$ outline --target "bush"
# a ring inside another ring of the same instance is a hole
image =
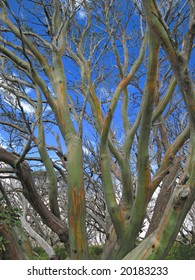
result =
[[[169,253],[166,259],[171,260],[195,260],[195,246],[192,246],[176,242],[175,243]]]
[[[33,259],[36,260],[48,260],[48,256],[44,249],[38,246],[34,247],[33,247],[32,253],[33,251]]]
[[[98,245],[93,245],[95,246],[89,246],[89,251],[90,259],[93,260],[97,260],[101,258],[102,250],[103,252],[103,247]],[[56,254],[58,258],[62,260],[67,258],[68,256],[68,255],[63,246],[61,245],[57,245],[54,249]]]
[[[93,260],[97,260],[101,259],[101,255],[103,251],[103,247],[100,245],[92,245],[94,246],[90,246],[89,249],[90,259]]]
[[[59,260],[65,260],[68,256],[68,255],[63,245],[56,245],[54,249],[57,256]]]

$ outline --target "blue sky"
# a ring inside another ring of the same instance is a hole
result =
[[[92,74],[93,82],[97,77],[100,70],[105,75],[112,70],[112,72],[105,81],[98,84],[96,88],[96,93],[100,101],[106,96],[111,97],[116,87],[120,80],[113,53],[109,51],[106,55],[101,58],[96,68]],[[80,71],[74,62],[65,55],[64,61],[66,74],[68,82],[68,91],[75,103],[78,99],[81,106],[82,107],[84,103],[84,99],[79,92],[80,75]],[[128,44],[129,52],[130,52],[129,57],[130,64],[128,70],[137,57],[141,44],[141,33],[134,31],[134,28],[140,28],[140,23],[138,14],[134,13],[131,18],[131,20],[127,25],[127,36],[129,36]],[[138,88],[136,88],[134,84],[128,86],[129,94],[129,115],[131,122],[135,121],[142,95]],[[117,141],[122,141],[124,137],[124,131],[122,127],[121,108],[122,103],[120,98],[115,111],[112,127],[116,132]],[[16,5],[17,1],[8,1],[14,12],[19,15],[20,20],[25,21],[28,17],[25,10],[23,8]],[[138,83],[141,90],[143,90],[145,81],[145,73],[147,65],[147,58],[146,58],[140,68],[139,75],[140,75],[139,79],[137,74]],[[93,31],[99,34],[99,36],[103,36],[102,40],[99,46],[100,50],[108,40],[106,36],[102,34],[105,27],[102,23],[98,27],[97,22],[93,30]],[[90,139],[95,142],[93,135],[94,131],[92,127],[84,120],[84,139]],[[30,16],[28,21],[29,27],[32,27],[37,32],[44,35],[45,40],[49,38],[41,25],[34,25],[31,21],[33,16]],[[81,27],[85,24],[87,19],[86,14],[82,7],[77,13],[77,20]],[[23,108],[29,118],[33,121],[33,110],[28,106],[26,101],[22,101]],[[48,145],[56,145],[55,137],[47,130],[47,141]],[[122,63],[123,62],[123,53],[120,41],[116,39],[116,44],[118,48]],[[28,9],[33,11],[33,5],[32,1],[23,0],[22,2]],[[33,90],[25,86],[25,91],[34,99],[36,96]],[[106,113],[109,103],[102,105],[104,116]],[[6,138],[7,134],[1,129],[0,134],[2,138]],[[124,10],[121,4],[121,9],[124,13],[123,21],[127,19],[127,14]],[[60,133],[56,125],[52,127],[55,133]],[[14,75],[18,76],[20,74],[15,70],[11,70]],[[89,105],[86,106],[87,113],[90,113]],[[168,62],[163,71],[166,71],[169,66]],[[47,115],[50,108],[48,107],[44,114]],[[64,151],[65,147],[63,141],[61,141]],[[117,30],[117,35],[120,36],[120,30]],[[16,44],[20,44],[14,39],[13,42]],[[86,41],[86,46],[89,47],[89,42]],[[110,48],[110,41],[106,49]],[[48,82],[48,86],[52,92],[50,84]],[[191,65],[193,66],[193,60],[190,61]],[[8,39],[12,38],[9,33]],[[136,97],[137,105],[135,102],[134,97]],[[40,19],[44,21],[44,17]],[[77,127],[76,123],[73,119],[76,127]],[[183,30],[185,30],[186,26],[185,25]],[[182,4],[184,1],[181,1],[181,6]],[[193,58],[195,53],[193,51]],[[93,63],[95,60],[92,60],[92,65]],[[36,136],[36,129],[35,134]]]

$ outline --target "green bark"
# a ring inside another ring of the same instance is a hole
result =
[[[43,106],[42,105],[42,100],[41,95],[38,89],[37,90],[37,108],[36,115],[38,130],[38,137],[33,139],[37,145],[42,161],[44,164],[47,172],[48,180],[48,186],[49,202],[50,208],[53,214],[60,219],[60,212],[59,210],[57,196],[58,198],[58,193],[57,178],[56,173],[51,160],[47,151],[45,137],[43,124],[42,115]]]
[[[161,15],[157,7],[155,0],[149,1],[142,1],[145,10],[147,23],[150,29],[162,45],[171,64],[174,74],[183,96],[189,116],[191,131],[190,130],[191,157],[189,165],[187,161],[185,170],[187,177],[189,173],[189,178],[185,185],[180,185],[178,189],[175,191],[170,199],[160,223],[156,231],[151,234],[144,242],[129,254],[127,258],[129,259],[133,258],[138,259],[155,259],[164,258],[170,249],[175,239],[185,217],[195,198],[195,173],[194,169],[195,165],[195,108],[195,93],[192,84],[187,63],[192,49],[192,44],[195,33],[194,26],[195,22],[194,13],[195,12],[194,5],[191,5],[191,11],[189,29],[183,43],[183,47],[182,54],[179,54],[171,38]],[[166,164],[170,165],[168,161],[173,161],[173,158],[176,147],[177,150],[180,141],[184,141],[189,132],[189,128],[186,128],[184,132],[176,140],[167,151],[160,169],[159,173],[162,177],[162,170],[166,171]]]
[[[88,259],[88,250],[86,230],[85,219],[85,195],[83,173],[83,155],[81,141],[78,137],[74,136],[68,144],[67,149],[67,156],[68,162],[67,160],[68,174],[68,208],[69,230],[69,235],[70,249],[71,259]]]
[[[147,79],[144,91],[140,129],[138,152],[138,172],[137,193],[134,205],[132,211],[132,215],[129,221],[125,234],[123,242],[115,256],[116,259],[120,259],[124,257],[129,251],[133,249],[135,242],[140,230],[145,216],[149,193],[151,180],[150,177],[149,154],[149,138],[151,129],[153,108],[156,94],[156,88],[158,59],[159,45],[149,29],[149,36],[148,40],[149,44],[149,56],[147,74]]]
[[[72,259],[88,259],[88,250],[86,230],[85,219],[85,196],[84,183],[83,164],[82,141],[77,134],[72,121],[70,113],[68,104],[69,98],[67,90],[65,71],[62,63],[62,59],[60,56],[56,56],[54,59],[55,66],[53,72],[53,76],[52,83],[54,91],[56,96],[55,101],[56,107],[54,111],[60,129],[65,141],[67,150],[68,192],[68,207],[69,227],[69,231],[70,253]]]
[[[102,145],[101,148],[101,166],[103,185],[104,193],[107,206],[108,210],[110,216],[116,232],[118,241],[119,243],[123,240],[123,236],[125,231],[125,227],[124,220],[122,213],[116,200],[114,187],[113,184],[111,174],[110,162],[109,155],[108,147],[106,145]]]
[[[155,260],[159,259],[164,259],[170,250],[174,242],[180,228],[185,218],[186,214],[189,210],[195,198],[195,190],[190,187],[192,186],[185,185],[179,186],[173,194],[167,206],[158,228],[152,233],[137,247],[126,256],[125,259],[135,259],[139,260],[144,259],[151,259]]]
[[[30,256],[24,251],[21,245],[21,243],[24,241],[19,238],[14,230],[14,229],[9,228],[8,226],[2,223],[1,222],[0,229],[0,237],[2,238],[0,246],[0,259],[5,260],[25,260],[29,259]]]
[[[166,93],[165,95],[160,102],[155,110],[153,114],[152,120],[153,124],[162,114],[171,98],[176,87],[177,82],[176,81],[175,77],[173,77],[170,82]]]
[[[116,201],[112,179],[110,171],[111,171],[110,166],[110,161],[108,147],[108,139],[109,135],[110,127],[113,117],[119,98],[121,94],[126,88],[130,82],[133,78],[143,59],[145,53],[147,38],[147,33],[143,41],[143,42],[138,59],[136,60],[127,76],[128,77],[124,77],[117,87],[115,91],[108,110],[106,117],[102,126],[101,139],[100,148],[102,177],[106,202],[107,202],[108,210],[116,232],[119,243],[124,234],[125,229],[124,224],[124,218],[120,209]],[[124,176],[123,183],[124,183],[123,188],[125,188],[124,192],[126,196],[130,197],[132,202],[132,197],[131,173],[126,171],[124,165],[126,161],[122,162],[122,158],[119,156],[119,165],[122,171],[122,175]],[[127,185],[125,183],[126,176],[128,176],[128,180]]]

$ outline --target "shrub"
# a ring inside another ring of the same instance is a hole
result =
[[[166,259],[173,260],[195,260],[195,246],[191,246],[189,245],[176,242],[175,243],[171,250],[166,258]]]

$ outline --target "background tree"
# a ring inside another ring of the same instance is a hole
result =
[[[11,172],[15,173],[22,186],[23,195],[49,228],[58,235],[68,251],[71,259],[85,259],[89,257],[88,252],[89,233],[91,226],[106,235],[103,258],[154,259],[164,258],[170,249],[195,198],[194,182],[195,140],[195,98],[191,60],[195,31],[195,9],[193,1],[122,1],[76,1],[12,1],[0,0],[0,9],[1,32],[0,39],[1,68],[0,77],[1,99],[1,118],[2,136],[5,141],[0,149],[0,160],[11,167]],[[42,199],[41,192],[37,187],[38,183],[33,177],[33,173],[37,167],[46,171],[48,203]],[[147,217],[148,206],[153,196],[158,196],[148,231],[142,242],[137,242]],[[67,203],[61,206],[59,192],[59,179],[64,182]]]
[[[27,259],[32,258],[31,246],[27,237],[24,231],[20,225],[20,210],[16,207],[12,205],[7,195],[1,182],[0,183],[0,193],[1,191],[0,198],[0,259]]]

